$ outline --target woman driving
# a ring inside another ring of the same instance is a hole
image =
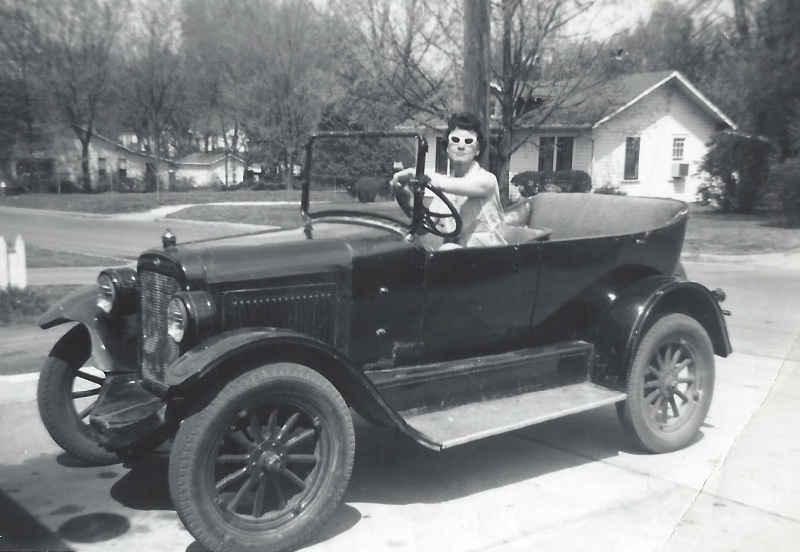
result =
[[[496,177],[479,165],[476,159],[488,144],[479,118],[470,112],[461,112],[453,115],[449,118],[445,135],[447,139],[447,151],[449,162],[449,174],[436,173],[428,175],[431,185],[445,193],[458,210],[464,226],[456,242],[461,247],[481,247],[507,244],[503,234],[503,211]],[[392,188],[396,190],[402,181],[407,180],[415,175],[414,167],[395,173],[391,182]],[[443,212],[434,205],[439,199],[434,197],[434,203],[428,208],[432,213]],[[444,218],[439,224],[445,224],[452,221]]]

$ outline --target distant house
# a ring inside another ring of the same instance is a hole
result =
[[[247,165],[244,160],[232,154],[218,153],[193,153],[174,161],[176,180],[186,179],[194,187],[204,187],[214,185],[232,186],[242,182]]]
[[[82,175],[82,152],[80,143],[72,130],[65,128],[54,133],[47,141],[24,153],[20,153],[6,160],[3,168],[9,178],[26,180],[33,191],[50,189],[55,190],[69,182],[80,187]],[[95,133],[89,142],[89,169],[94,187],[107,183],[112,183],[118,179],[129,178],[143,180],[155,174],[156,158],[150,154],[127,147],[116,141]],[[165,159],[159,159],[162,171],[168,169],[171,162]]]
[[[511,175],[526,171],[583,170],[590,174],[594,187],[617,186],[629,195],[669,197],[692,202],[703,179],[698,167],[707,150],[707,144],[716,130],[734,130],[737,126],[680,73],[667,71],[629,75],[617,78],[588,98],[581,98],[569,103],[575,107],[558,110],[542,127],[515,129],[518,134],[528,136],[527,141],[511,156],[510,169]],[[432,153],[426,161],[428,171],[447,170],[446,151],[441,133],[445,126],[440,120],[427,133]]]

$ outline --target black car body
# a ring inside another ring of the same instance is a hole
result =
[[[185,244],[166,234],[161,247],[141,254],[136,267],[106,270],[100,280],[101,310],[93,287],[66,298],[39,320],[43,329],[70,321],[77,323],[55,347],[40,379],[39,405],[45,424],[61,447],[88,462],[102,463],[147,450],[176,435],[170,460],[170,487],[179,515],[195,537],[208,548],[290,549],[308,537],[334,509],[349,479],[354,444],[349,407],[372,423],[394,427],[426,447],[438,450],[602,405],[616,404],[622,424],[637,444],[656,453],[686,446],[694,438],[710,404],[714,378],[713,355],[726,356],[732,351],[716,293],[676,275],[688,216],[686,204],[671,200],[583,194],[540,194],[514,206],[506,212],[508,246],[437,251],[425,237],[422,186],[415,187],[410,222],[362,212],[334,211],[311,213],[308,181],[303,192],[304,227]],[[88,357],[101,375],[87,376],[83,365]],[[418,168],[424,167],[425,142],[419,137]],[[72,384],[89,379],[90,390],[80,391]],[[75,404],[88,396],[96,400],[84,408]]]

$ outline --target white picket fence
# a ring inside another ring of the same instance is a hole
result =
[[[27,288],[27,271],[25,245],[20,234],[15,241],[12,249],[9,249],[3,236],[0,236],[0,290],[5,291],[10,287],[21,289]]]

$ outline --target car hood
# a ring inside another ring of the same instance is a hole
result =
[[[328,273],[338,273],[351,270],[354,258],[378,249],[385,250],[388,244],[395,243],[397,247],[410,247],[401,234],[388,229],[364,225],[316,222],[311,232],[301,228],[273,232],[261,232],[176,245],[162,250],[152,250],[145,254],[165,256],[179,263],[188,280],[204,280],[208,285],[221,284],[235,284],[239,282]]]

